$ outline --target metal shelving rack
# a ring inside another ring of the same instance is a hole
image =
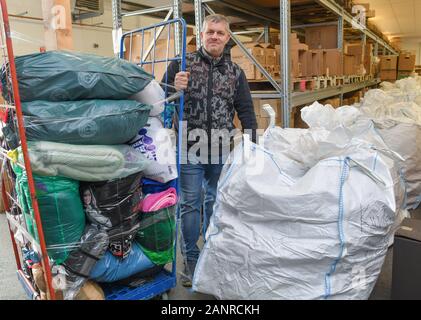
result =
[[[123,13],[121,4],[122,0],[112,0],[113,31],[113,33],[118,34],[122,34],[122,30],[125,17],[130,17],[144,15],[148,15],[156,13],[166,13],[165,17],[162,22],[166,22],[172,19],[177,19],[182,18],[182,0],[172,0],[172,4],[167,5],[153,8],[148,8],[131,12]],[[175,27],[175,51],[176,55],[179,55],[181,51],[181,45],[182,41],[181,36],[181,31],[179,27]],[[152,41],[145,54],[144,58],[146,58],[151,51],[153,44],[160,36],[164,29],[163,27],[156,31],[155,37]]]
[[[171,6],[136,11],[125,15],[146,14],[173,8],[178,17],[184,14],[181,9],[182,2],[194,5],[194,11],[186,14],[193,15],[192,19],[186,21],[194,21],[196,28],[196,43],[198,47],[201,45],[199,36],[205,14],[220,13],[232,16],[236,14],[251,17],[254,21],[258,21],[262,27],[247,28],[238,32],[231,32],[231,38],[242,50],[244,54],[256,67],[273,87],[272,91],[252,91],[253,98],[276,99],[281,99],[282,118],[284,127],[290,127],[290,115],[294,107],[310,103],[317,100],[338,96],[342,99],[344,94],[350,92],[377,85],[380,81],[376,79],[354,84],[349,84],[306,92],[292,92],[292,81],[290,73],[291,68],[289,51],[290,47],[289,38],[292,29],[319,25],[338,24],[338,48],[343,50],[345,24],[352,24],[357,27],[364,45],[368,40],[374,42],[374,56],[378,56],[381,47],[384,54],[397,55],[396,50],[372,31],[355,21],[352,15],[333,0],[314,0],[313,4],[326,9],[333,15],[333,21],[317,23],[307,23],[291,26],[291,0],[279,0],[279,13],[239,0],[174,0]],[[238,36],[257,32],[268,43],[270,26],[279,26],[280,34],[280,66],[281,82],[276,81],[266,70],[248,51],[241,41]],[[215,7],[221,11],[214,10]],[[117,2],[122,0],[112,0]]]

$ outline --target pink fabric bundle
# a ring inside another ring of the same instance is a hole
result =
[[[166,208],[176,204],[177,202],[177,196],[175,188],[171,187],[169,189],[159,193],[152,194],[148,194],[139,204],[139,210],[143,212],[151,212]]]

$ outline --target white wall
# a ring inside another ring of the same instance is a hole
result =
[[[28,13],[23,18],[10,17],[10,22],[13,38],[13,43],[15,55],[20,55],[39,52],[40,47],[44,46],[44,34],[43,21],[32,20],[27,18],[42,18],[42,13],[41,0],[7,0],[8,9],[9,15],[16,15],[27,11]],[[99,27],[91,26],[81,26],[73,23],[73,32],[74,50],[82,52],[91,53],[107,56],[113,56],[112,37],[112,15],[111,0],[105,0],[104,7],[104,15],[94,18],[87,19],[82,21],[83,24],[91,25],[103,22]],[[149,25],[159,20],[148,17],[139,16],[137,17],[129,17],[123,19],[123,27],[125,31],[140,27]],[[94,48],[94,44],[98,44],[98,48]]]

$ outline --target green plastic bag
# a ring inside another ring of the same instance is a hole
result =
[[[70,253],[79,243],[85,227],[85,217],[79,193],[79,182],[70,179],[59,177],[43,177],[34,175],[36,192],[48,254],[58,265],[65,261]],[[15,165],[14,164],[13,169],[17,177],[16,189],[19,201],[24,211],[25,219],[28,228],[28,232],[39,242],[38,234],[36,228],[34,214],[31,203],[29,188],[25,171]]]
[[[42,101],[37,101],[22,103],[22,107],[27,137],[28,140],[47,141],[59,142],[73,144],[111,145],[120,144],[124,144],[137,135],[140,129],[146,125],[152,106],[146,105],[130,100],[83,100],[79,101],[54,102]]]
[[[25,102],[38,100],[61,101],[92,99],[101,99],[124,100],[144,89],[154,77],[135,64],[116,58],[103,57],[95,55],[62,51],[49,51],[44,53],[39,53],[21,56],[15,59],[17,75],[21,100]],[[2,75],[3,89],[7,91],[5,73]],[[8,97],[7,92],[3,96]]]
[[[153,212],[140,213],[141,226],[136,236],[136,241],[140,244],[143,251],[148,258],[156,265],[164,265],[172,261],[174,255],[175,233],[175,217],[176,205]]]

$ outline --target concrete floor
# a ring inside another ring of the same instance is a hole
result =
[[[9,231],[8,230],[6,217],[4,214],[0,214],[0,296],[0,300],[25,300],[27,297],[16,276],[16,265],[13,254]],[[391,294],[392,267],[393,255],[393,246],[388,253],[380,275],[375,287],[371,295],[370,300],[390,300]],[[171,290],[169,294],[169,299],[174,300],[212,300],[214,297],[194,292],[190,289],[186,289],[180,285],[181,281],[178,281],[177,287]],[[421,207],[417,211],[411,212],[411,216],[417,219],[421,219]],[[177,261],[177,269],[181,271],[183,265],[180,252]]]
[[[27,299],[27,296],[18,280],[16,273],[16,264],[11,242],[6,215],[2,213],[0,213],[0,283],[0,300],[23,300]]]

